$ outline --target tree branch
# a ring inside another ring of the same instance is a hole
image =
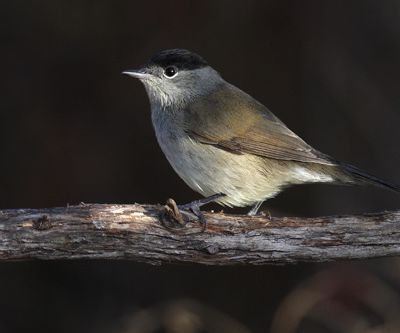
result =
[[[187,262],[214,265],[289,263],[298,262],[318,262],[342,259],[361,259],[400,255],[400,211],[387,212],[354,216],[338,216],[311,218],[287,217],[282,218],[254,217],[216,213],[205,213],[208,225],[204,233],[198,223],[190,223],[183,227],[170,229],[162,225],[159,216],[163,210],[162,206],[146,205],[115,205],[86,204],[61,208],[0,210],[0,260],[35,259],[51,260],[56,259],[126,259],[154,264]]]

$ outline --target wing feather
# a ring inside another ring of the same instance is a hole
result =
[[[241,154],[245,153],[273,159],[316,163],[330,165],[336,164],[330,157],[321,153],[310,146],[288,128],[264,106],[242,91],[229,84],[228,88],[220,89],[209,95],[206,101],[193,103],[185,112],[184,121],[186,131],[192,138],[204,144],[209,144],[236,154]]]

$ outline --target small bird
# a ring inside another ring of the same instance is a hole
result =
[[[187,205],[180,206],[181,209],[189,209],[200,217],[200,206],[211,201],[231,207],[253,206],[248,215],[256,215],[262,203],[266,200],[273,197],[289,185],[308,183],[329,183],[351,185],[375,185],[395,191],[400,193],[400,186],[382,180],[346,163],[341,162],[314,149],[294,133],[265,106],[243,91],[229,83],[200,56],[185,49],[171,49],[158,52],[140,69],[126,71],[122,73],[139,79],[144,85],[150,101],[152,121],[159,145],[173,168],[189,187],[203,195],[205,199],[195,201]]]

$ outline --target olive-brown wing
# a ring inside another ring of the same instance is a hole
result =
[[[186,131],[193,139],[205,144],[209,144],[237,154],[247,153],[267,158],[324,164],[329,165],[336,165],[335,161],[328,156],[315,150],[290,130],[264,106],[248,95],[234,86],[229,85],[228,88],[219,89],[200,102],[195,102],[185,111],[184,122]]]

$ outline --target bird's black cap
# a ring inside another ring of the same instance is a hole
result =
[[[187,50],[183,49],[170,49],[168,50],[164,50],[159,52],[152,57],[149,62],[149,65],[157,65],[165,68],[169,66],[175,66],[179,69],[188,70],[198,69],[209,65],[202,57],[197,54]]]

